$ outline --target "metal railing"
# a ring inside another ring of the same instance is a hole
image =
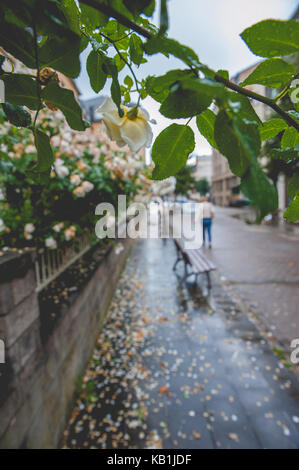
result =
[[[62,273],[66,269],[86,253],[91,246],[91,242],[95,234],[87,232],[80,237],[74,243],[68,247],[60,248],[52,250],[46,249],[39,253],[35,262],[36,282],[37,282],[36,291],[39,292]]]

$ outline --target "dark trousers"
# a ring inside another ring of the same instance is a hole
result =
[[[208,239],[211,244],[212,239],[211,234],[212,219],[210,218],[203,218],[203,242],[207,241],[206,240],[206,231],[208,235]]]

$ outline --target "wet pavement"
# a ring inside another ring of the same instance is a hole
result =
[[[249,225],[235,216],[239,214],[242,217],[246,217],[246,210],[217,207],[213,230],[213,248],[211,256],[225,282],[244,303],[250,311],[260,319],[269,331],[269,335],[278,339],[285,351],[289,354],[291,350],[290,345],[292,340],[299,338],[299,236],[294,233],[282,232],[274,227],[262,225]]]
[[[69,425],[65,433],[63,448],[189,449],[194,448],[299,448],[299,387],[297,379],[283,366],[245,314],[230,298],[214,276],[211,304],[213,308],[207,303],[205,282],[200,288],[193,285],[192,280],[183,286],[172,268],[176,255],[172,240],[145,240],[136,242],[111,304],[107,323],[99,337],[92,358],[86,371]],[[182,265],[177,273],[183,275]]]

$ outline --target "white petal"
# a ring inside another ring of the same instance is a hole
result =
[[[132,152],[136,152],[142,148],[146,144],[148,139],[147,122],[140,118],[136,118],[138,119],[132,120],[127,119],[126,121],[120,129],[120,133],[123,140],[127,143],[130,148]]]
[[[125,118],[123,118],[119,117],[118,111],[117,107],[111,98],[107,97],[106,98],[104,102],[97,110],[97,112],[99,112],[103,115],[103,119],[106,118],[118,125],[122,125]]]
[[[150,119],[150,116],[148,112],[148,111],[143,108],[138,108],[138,117],[142,118],[147,121],[151,120]]]
[[[115,104],[111,98],[110,97],[106,97],[103,103],[96,111],[97,112],[102,113],[114,111],[116,110],[117,112],[117,108]]]
[[[120,127],[118,126],[108,118],[104,117],[103,120],[104,123],[109,137],[110,139],[119,142],[117,141],[122,141],[121,135],[120,132]]]
[[[147,139],[145,145],[148,149],[150,147],[153,139],[153,133],[150,125],[146,122]]]

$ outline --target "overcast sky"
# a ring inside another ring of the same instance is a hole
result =
[[[168,0],[170,26],[168,35],[193,48],[198,55],[201,61],[214,69],[227,69],[232,76],[239,71],[244,69],[257,62],[260,59],[253,55],[239,36],[244,29],[253,24],[266,18],[289,19],[299,5],[299,0]],[[149,58],[149,63],[141,65],[140,70],[136,70],[137,77],[142,78],[148,75],[160,75],[173,68],[182,68],[182,63],[174,58],[167,58],[160,54]],[[159,114],[159,104],[150,98],[146,98],[142,104],[150,113],[152,118],[157,121],[157,125],[153,126],[154,136],[158,135],[160,131],[172,122]],[[76,81],[83,99],[97,96],[90,87],[87,74],[84,70]],[[196,147],[195,151],[199,154],[205,154],[210,153],[210,148],[204,138],[198,136],[198,130],[196,136]],[[109,95],[109,87],[107,83],[101,93]],[[123,71],[122,76],[128,75],[128,71]],[[83,62],[86,58],[86,52],[82,57]],[[157,21],[156,14],[153,22]]]

